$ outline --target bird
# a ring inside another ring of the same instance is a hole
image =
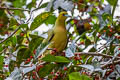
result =
[[[51,49],[56,49],[57,54],[58,53],[62,52],[65,48],[67,44],[67,40],[68,42],[67,37],[67,32],[65,24],[65,20],[67,19],[68,15],[66,11],[61,11],[59,14],[59,15],[56,20],[55,25],[52,29],[48,30],[48,34],[47,32],[48,36],[46,40],[45,38],[42,43],[50,42],[51,44],[47,47]],[[42,58],[46,56],[44,55],[50,54],[50,50],[46,50],[42,55]]]

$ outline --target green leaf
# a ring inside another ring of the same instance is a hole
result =
[[[88,47],[91,43],[92,42],[88,39],[86,39],[85,42],[85,47]]]
[[[30,30],[34,30],[35,29],[45,22],[51,14],[50,12],[46,12],[42,13],[35,18],[30,27]]]
[[[13,4],[14,6],[14,7],[18,8],[22,8],[22,6],[26,4],[26,0],[14,0]]]
[[[28,28],[28,24],[22,24],[18,27],[24,28]]]
[[[15,61],[10,61],[9,65],[9,69],[11,73],[14,69],[15,65]]]
[[[93,52],[97,51],[93,46],[89,51],[89,52]]]
[[[112,13],[112,18],[113,18],[115,11],[118,1],[119,0],[114,0],[114,3]]]
[[[40,37],[36,37],[38,38],[34,38],[30,41],[29,46],[30,50],[32,51],[37,48],[40,44],[40,42],[41,44],[44,38]]]
[[[48,5],[48,2],[47,2],[43,4],[37,9],[44,8]]]
[[[65,63],[69,63],[70,61],[66,58],[62,56],[55,56],[56,58],[55,62]]]
[[[69,80],[92,80],[92,79],[85,75],[80,75],[80,73],[78,72],[73,72],[69,74]]]
[[[101,3],[104,3],[104,0],[101,0]]]
[[[120,76],[119,78],[116,80],[120,80]]]
[[[24,62],[22,61],[27,60],[27,58],[29,58],[32,53],[30,49],[28,48],[21,48],[17,54],[17,62],[18,68],[20,66],[21,62]]]
[[[78,2],[80,0],[71,0],[74,2]]]
[[[22,44],[22,42],[24,39],[25,38],[19,35],[17,35],[17,42],[18,44]]]
[[[40,77],[44,77],[51,73],[54,68],[56,64],[48,64],[46,65],[42,68],[39,70],[38,74]]]
[[[0,44],[0,53],[3,49],[2,44]]]
[[[0,70],[2,70],[3,66],[3,64],[4,56],[0,56]]]
[[[25,13],[24,15],[23,11],[16,10],[15,9],[14,14],[20,17],[21,18],[25,18]]]
[[[42,37],[35,34],[29,34],[29,35],[32,39],[35,38],[40,38]]]
[[[102,17],[104,21],[107,19],[111,22],[112,22],[112,16],[110,14],[104,13],[102,16]]]
[[[22,62],[24,58],[23,57],[27,48],[21,48],[17,54],[17,65],[19,66],[21,62]]]
[[[17,43],[17,39],[15,35],[13,38],[12,36],[12,45],[14,45],[14,47]]]
[[[43,58],[42,59],[43,61],[50,62],[55,62],[55,58],[56,60],[55,56],[49,54],[47,55]]]
[[[11,17],[9,26],[11,27],[18,24],[19,23],[15,20],[17,19],[12,18]]]
[[[113,6],[114,4],[115,6],[116,1],[117,0],[107,0],[109,4]]]
[[[56,18],[56,17],[52,15],[50,16],[49,16],[47,20],[45,22],[46,25],[51,24],[55,24]]]
[[[42,59],[43,61],[50,62],[54,62],[65,63],[69,63],[70,61],[66,58],[62,56],[54,56],[49,54],[47,55],[43,58]]]
[[[23,8],[24,5],[26,5],[26,1],[28,0],[14,0],[13,5],[15,8]],[[26,16],[24,15],[23,11],[19,10],[14,10],[14,14],[20,16],[18,17],[22,17],[22,18]]]
[[[36,0],[32,0],[32,2],[27,5],[27,8],[31,9],[32,7],[36,7]]]

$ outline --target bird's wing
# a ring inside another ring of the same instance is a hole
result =
[[[47,43],[51,41],[54,36],[54,32],[53,29],[50,29],[50,31],[49,29],[47,33],[48,35],[47,39],[45,39],[44,38],[43,43],[46,43],[47,41]]]
[[[47,33],[48,35],[47,39],[44,39],[41,45],[42,46],[46,45],[52,40],[54,36],[54,32],[53,29],[50,29],[50,31],[49,29]],[[43,58],[45,55],[50,53],[50,50],[45,50],[47,51],[43,51],[45,52],[43,53],[41,58]],[[52,44],[50,42],[49,48]]]

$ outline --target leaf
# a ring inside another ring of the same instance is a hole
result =
[[[115,5],[116,0],[107,0],[109,4],[113,6],[114,5]]]
[[[24,39],[25,38],[19,35],[17,35],[17,42],[18,44],[22,44],[22,42]]]
[[[50,12],[46,12],[42,13],[35,18],[30,27],[30,30],[34,30],[35,29],[45,22],[51,14]]]
[[[91,52],[95,52],[97,50],[93,47],[88,51]]]
[[[22,8],[22,6],[26,4],[26,0],[14,0],[13,5],[14,7],[18,8]]]
[[[54,56],[49,54],[47,55],[43,58],[42,59],[43,61],[50,62],[54,62],[65,63],[69,63],[70,61],[66,58],[62,56]]]
[[[115,46],[113,46],[113,44],[115,40],[115,38],[110,44],[110,49],[109,49],[111,53],[110,55],[114,55],[115,54],[114,49],[115,51]],[[119,52],[118,50],[117,52]]]
[[[28,48],[22,48],[18,51],[17,56],[17,62],[18,68],[20,66],[21,62],[28,58],[29,58],[32,53],[30,49]]]
[[[92,79],[85,75],[80,75],[80,73],[78,72],[73,72],[69,74],[69,80],[92,80]]]
[[[94,71],[94,66],[90,65],[81,65],[79,66],[87,69],[88,69],[92,71]]]
[[[18,27],[23,28],[28,28],[28,24],[22,24]]]
[[[29,46],[30,50],[32,51],[37,48],[40,44],[41,42],[42,44],[43,38],[41,37],[36,37],[38,38],[34,38],[30,41]]]
[[[51,73],[54,68],[56,64],[48,64],[46,65],[42,68],[39,70],[38,74],[40,77],[44,77]]]
[[[25,13],[24,15],[23,11],[15,10],[14,13],[14,15],[16,15],[22,18],[25,18]]]
[[[17,54],[17,62],[19,66],[20,64],[21,63],[25,52],[27,48],[21,48]]]
[[[0,53],[3,49],[2,44],[0,44]]]
[[[16,36],[10,38],[12,38],[12,45],[14,45],[15,46],[17,42],[17,40]]]
[[[58,9],[60,7],[65,10],[68,11],[72,11],[72,10],[74,7],[74,5],[72,1],[68,1],[60,0],[56,0],[54,3],[54,7],[53,5],[54,10]]]
[[[46,3],[42,4],[39,8],[40,10],[40,8],[44,8],[47,7],[48,3],[47,1]]]
[[[49,16],[47,20],[45,22],[46,25],[51,24],[55,24],[56,18],[56,17],[52,15],[50,16]]]
[[[36,65],[33,64],[34,65],[30,66],[31,64],[29,64],[27,65],[31,67],[27,67],[23,69],[23,73],[26,74],[34,70],[35,68],[36,70]]]
[[[69,49],[68,47],[65,53],[65,56],[68,57],[73,57],[76,50],[75,40],[74,40],[69,47]]]
[[[112,18],[110,14],[106,13],[104,13],[103,12],[102,17],[104,21],[107,19],[109,19],[112,23]]]
[[[3,64],[4,56],[0,56],[0,70],[2,70],[3,66]]]
[[[11,17],[9,26],[11,27],[18,24],[17,20],[13,18],[12,19]]]
[[[91,43],[92,42],[88,39],[86,39],[85,42],[85,47],[88,47]]]
[[[119,78],[116,80],[120,80],[120,76]]]
[[[78,72],[73,72],[69,74],[69,80],[92,80],[92,79],[85,75],[80,75],[80,73]]]
[[[45,42],[47,43],[41,43],[41,45],[37,48],[35,56],[35,58],[37,58],[43,54],[51,43]]]
[[[9,77],[8,76],[6,80],[12,79],[12,80],[22,80],[23,79],[23,76],[22,76],[22,70],[20,68],[15,68],[13,72],[9,76]],[[9,78],[10,77],[10,78]]]
[[[9,69],[11,73],[14,69],[15,65],[15,61],[10,61],[9,65]]]
[[[30,38],[38,38],[40,36],[33,34],[29,34]]]
[[[120,65],[118,64],[115,66],[118,72],[120,72]]]
[[[30,2],[27,6],[27,8],[31,9],[32,7],[36,7],[36,0],[32,0],[32,2]]]
[[[66,58],[62,56],[55,56],[56,60],[55,58],[55,62],[65,63],[69,63],[70,61]]]

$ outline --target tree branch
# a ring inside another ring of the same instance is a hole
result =
[[[40,5],[42,4],[43,0],[41,0],[38,5],[38,7],[31,11],[31,13],[39,9]]]
[[[14,35],[20,28],[19,26],[12,34],[5,39],[1,41],[0,40],[0,44],[4,42]]]
[[[76,52],[73,54],[78,55],[84,55],[97,56],[102,56],[108,58],[113,58],[113,56],[108,55],[100,53],[94,52]],[[120,59],[120,57],[115,57],[118,59]]]
[[[41,0],[39,4],[38,3],[38,8],[40,6],[43,1],[44,0]]]
[[[101,68],[104,68],[108,66],[113,64],[113,62],[109,62],[111,63],[108,63],[104,65],[101,66]],[[114,65],[118,64],[119,62],[120,64],[120,60],[116,60],[118,61],[114,61]]]
[[[113,44],[113,46],[120,46],[120,44]]]
[[[29,11],[30,13],[30,10],[21,8],[10,8],[4,7],[0,7],[0,10],[6,10],[4,9],[11,10],[18,10],[25,11]]]

